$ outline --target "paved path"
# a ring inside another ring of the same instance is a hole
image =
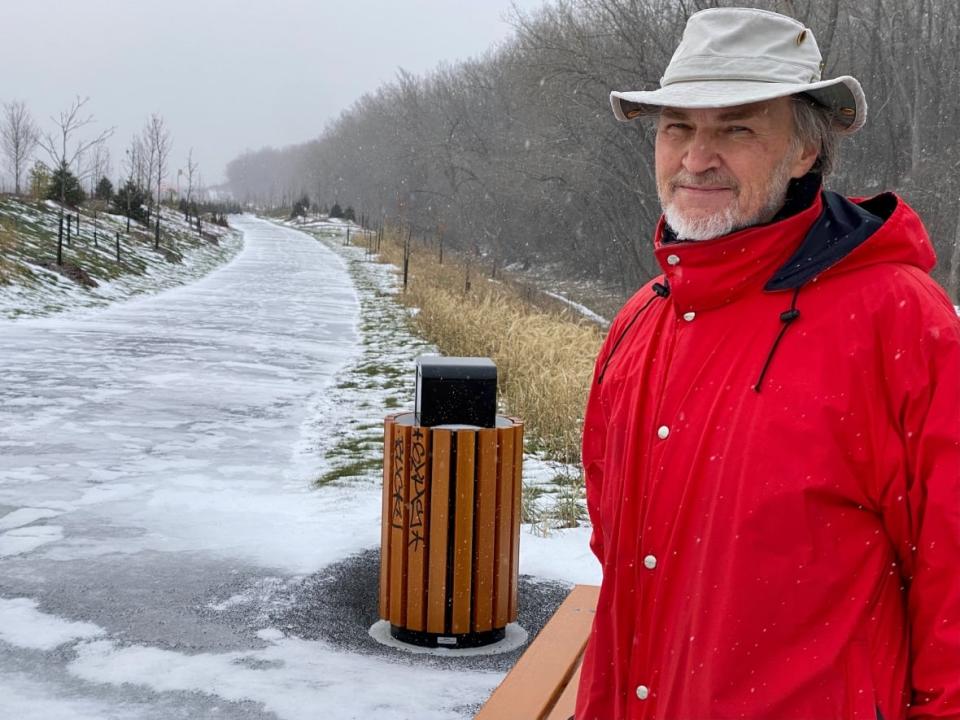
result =
[[[357,298],[341,260],[312,238],[247,216],[236,221],[245,234],[245,248],[234,261],[194,284],[97,311],[32,321],[0,322],[0,718],[105,718],[298,717],[293,700],[309,689],[309,676],[299,677],[292,649],[278,659],[263,654],[280,649],[278,630],[250,631],[277,587],[295,574],[311,572],[358,546],[369,546],[376,534],[331,543],[328,524],[338,513],[369,512],[345,495],[311,491],[309,483],[317,461],[302,430],[307,417],[323,411],[324,389],[337,371],[357,353]],[[289,671],[268,679],[278,663]]]

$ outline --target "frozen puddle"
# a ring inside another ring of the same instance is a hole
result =
[[[325,392],[335,374],[358,355],[356,294],[340,257],[298,231],[246,217],[235,221],[245,234],[245,248],[231,263],[193,284],[98,310],[38,320],[0,321],[0,718],[92,718],[455,718],[494,687],[500,674],[411,665],[289,636],[284,627],[230,622],[230,608],[246,601],[222,590],[242,585],[266,588],[253,602],[269,606],[272,585],[309,574],[379,542],[379,490],[367,485],[310,489],[322,461],[304,451],[303,427],[323,428]]]

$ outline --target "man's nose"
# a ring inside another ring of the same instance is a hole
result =
[[[683,157],[683,166],[690,173],[698,174],[720,166],[720,159],[715,141],[709,134],[702,132],[697,132],[691,140]]]

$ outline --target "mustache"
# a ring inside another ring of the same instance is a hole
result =
[[[729,188],[736,191],[739,190],[738,184],[734,178],[718,170],[712,169],[696,174],[681,170],[670,179],[669,184],[672,190],[680,186],[710,188],[717,187]]]

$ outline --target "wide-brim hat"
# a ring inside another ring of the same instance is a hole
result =
[[[853,134],[865,124],[867,112],[867,103],[860,83],[850,75],[821,80],[822,57],[812,31],[796,20],[780,14],[752,8],[715,8],[697,12],[689,18],[681,41],[661,79],[660,89],[648,91],[614,91],[609,95],[614,114],[622,122],[658,112],[661,107],[693,109],[733,107],[803,93],[830,110],[836,129],[843,134]]]

